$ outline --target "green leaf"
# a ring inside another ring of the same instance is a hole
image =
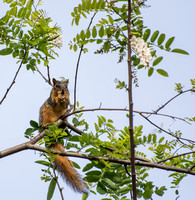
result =
[[[151,37],[150,41],[153,43],[157,38],[159,34],[159,31],[155,31]]]
[[[99,128],[97,124],[95,123],[94,122],[96,132],[98,132]]]
[[[164,42],[165,38],[165,34],[161,34],[158,39],[157,44],[160,45]]]
[[[164,190],[167,190],[165,186],[163,186],[159,188],[157,186],[155,189],[155,193],[160,196],[163,196],[164,192]]]
[[[77,49],[77,45],[75,43],[73,46],[73,49],[76,53]]]
[[[110,41],[106,41],[103,46],[104,51],[107,52],[110,50],[111,46],[111,45]]]
[[[117,190],[118,187],[109,179],[108,178],[104,178],[103,180],[102,178],[102,183],[104,184],[109,188],[115,190]]]
[[[13,51],[13,49],[11,48],[7,48],[0,50],[0,55],[8,55],[12,53]]]
[[[102,17],[100,22],[103,24],[108,24],[108,21],[105,19],[103,18]]]
[[[150,67],[148,71],[148,75],[149,77],[153,74],[154,68]]]
[[[83,169],[83,172],[90,170],[92,167],[93,169],[93,164],[92,163],[88,163]]]
[[[150,143],[151,141],[151,136],[153,135],[149,134],[148,137],[147,143]]]
[[[10,11],[10,15],[16,16],[17,12],[17,6],[13,7]]]
[[[178,53],[186,55],[189,55],[189,53],[184,50],[180,49],[174,49],[170,52]]]
[[[102,122],[106,122],[106,118],[103,116],[101,116],[101,119],[104,121]]]
[[[79,25],[80,15],[78,15],[74,18],[75,20],[75,24],[78,26]]]
[[[175,38],[176,37],[171,37],[173,38],[169,38],[165,45],[165,48],[168,49],[171,45],[173,42]]]
[[[27,137],[32,134],[35,130],[33,128],[30,128],[26,129],[26,130],[24,134],[25,134],[25,137]]]
[[[101,171],[95,170],[94,170],[87,172],[86,175],[94,175],[98,176],[101,175]]]
[[[125,186],[121,188],[116,192],[121,193],[123,193],[124,194],[130,191],[131,189],[131,187],[129,186]]]
[[[89,10],[91,6],[91,0],[86,0],[86,10]]]
[[[3,0],[3,3],[5,3],[5,2],[9,4],[14,1],[12,0]]]
[[[143,40],[146,41],[147,41],[148,37],[149,38],[151,31],[150,29],[146,29],[143,36]]]
[[[76,162],[72,161],[71,161],[73,164],[75,168],[80,169],[81,168]]]
[[[49,60],[45,60],[44,62],[44,66],[48,66],[49,62]]]
[[[108,14],[108,19],[110,24],[113,24],[114,22],[113,18],[109,15]]]
[[[105,125],[110,128],[113,129],[114,129],[114,126],[112,124],[108,123],[105,124]]]
[[[88,198],[89,194],[88,193],[84,193],[82,197],[82,200],[86,200]]]
[[[103,121],[98,115],[98,126],[101,127],[103,123]]]
[[[94,39],[97,35],[97,31],[95,25],[92,30],[92,36]]]
[[[103,186],[105,185],[100,182],[98,182],[97,187],[98,188],[96,188],[98,193],[102,195],[106,194],[107,192],[107,190],[105,186]]]
[[[118,39],[120,35],[120,29],[118,29],[115,34],[115,38]]]
[[[158,65],[163,59],[163,57],[158,57],[158,58],[154,60],[153,65],[154,66]]]
[[[158,142],[159,143],[160,143],[166,138],[162,137],[161,137]]]
[[[165,77],[168,77],[168,74],[165,70],[161,69],[157,69],[156,71],[161,75]]]
[[[80,33],[80,37],[83,41],[85,38],[85,32],[82,30]]]
[[[39,128],[39,126],[37,122],[32,120],[31,119],[30,124],[33,128]]]
[[[76,126],[78,126],[80,123],[78,119],[74,117],[72,120],[73,124]]]
[[[47,195],[47,200],[51,200],[52,197],[55,190],[56,185],[56,181],[53,179],[55,178],[53,178],[50,183]]]
[[[39,164],[49,167],[52,165],[48,162],[43,160],[37,160],[39,161],[35,161],[35,163]]]
[[[26,5],[26,7],[29,11],[31,9],[33,1],[31,0],[29,0]]]
[[[86,178],[88,182],[97,182],[100,178],[100,177],[95,175],[92,175],[84,177]]]
[[[23,7],[19,10],[18,14],[18,18],[24,18],[26,14],[27,10],[28,9]]]
[[[91,34],[90,30],[88,29],[87,28],[86,34],[85,34],[87,39],[90,38]]]
[[[26,0],[19,0],[22,4],[23,6],[26,2]]]
[[[154,135],[153,133],[153,143],[156,143],[156,138],[157,138],[155,133]]]
[[[102,198],[104,199],[100,199],[103,200],[114,200],[110,198]]]
[[[104,27],[102,25],[99,31],[99,36],[102,38],[104,35]]]
[[[104,41],[100,39],[99,39],[95,42],[98,44],[102,43]]]
[[[137,66],[140,62],[140,60],[141,59],[137,58],[133,61],[133,66]]]
[[[79,136],[77,135],[73,135],[69,140],[69,141],[78,142],[79,142]]]

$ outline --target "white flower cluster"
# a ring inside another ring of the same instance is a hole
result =
[[[147,44],[142,38],[138,38],[133,35],[130,41],[131,41],[131,48],[135,51],[139,58],[141,62],[140,61],[140,65],[143,65],[149,68],[150,67],[149,63],[152,59],[151,53],[150,52],[150,48],[148,48]]]
[[[56,34],[52,34],[54,33],[48,35],[52,38],[56,38],[50,42],[52,43],[52,44],[58,47],[62,47],[63,42],[62,41],[62,34],[59,30]],[[51,23],[50,23],[47,25],[51,28],[53,28],[53,24]]]

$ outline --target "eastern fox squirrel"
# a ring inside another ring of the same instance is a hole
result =
[[[40,108],[39,123],[43,128],[52,123],[56,121],[61,117],[67,113],[69,104],[70,104],[69,99],[68,80],[64,81],[58,81],[55,79],[53,79],[53,88],[51,92],[50,96]],[[85,193],[86,192],[86,188],[83,183],[81,177],[76,171],[74,168],[72,163],[67,157],[58,155],[55,159],[54,163],[61,176],[66,180],[67,184],[68,184],[76,191],[81,193]],[[56,143],[50,146],[49,148],[55,150],[64,151],[63,145],[61,143],[57,142]]]

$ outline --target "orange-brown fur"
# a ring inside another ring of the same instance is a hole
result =
[[[68,83],[68,81],[57,81],[53,78],[53,88],[51,92],[50,96],[40,108],[39,123],[40,124],[44,127],[56,121],[66,113],[68,109],[69,103],[69,92],[67,87]],[[79,192],[86,192],[86,189],[79,174],[76,171],[71,161],[66,157],[58,155],[55,160],[54,162],[56,166],[56,168],[69,185],[76,191]],[[50,148],[55,150],[64,151],[64,149],[61,143],[57,142],[50,147]]]
[[[82,182],[81,176],[77,173],[71,161],[66,157],[60,156],[58,155],[55,160],[55,164],[57,169],[61,174],[62,177],[66,180],[67,184],[71,186],[75,191],[82,192],[86,192],[86,189]],[[55,144],[51,146],[51,149],[62,151],[64,151],[64,150],[63,146],[59,143],[55,143]]]

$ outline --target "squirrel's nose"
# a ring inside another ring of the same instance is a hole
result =
[[[63,91],[62,89],[61,94],[64,95],[64,90]]]

